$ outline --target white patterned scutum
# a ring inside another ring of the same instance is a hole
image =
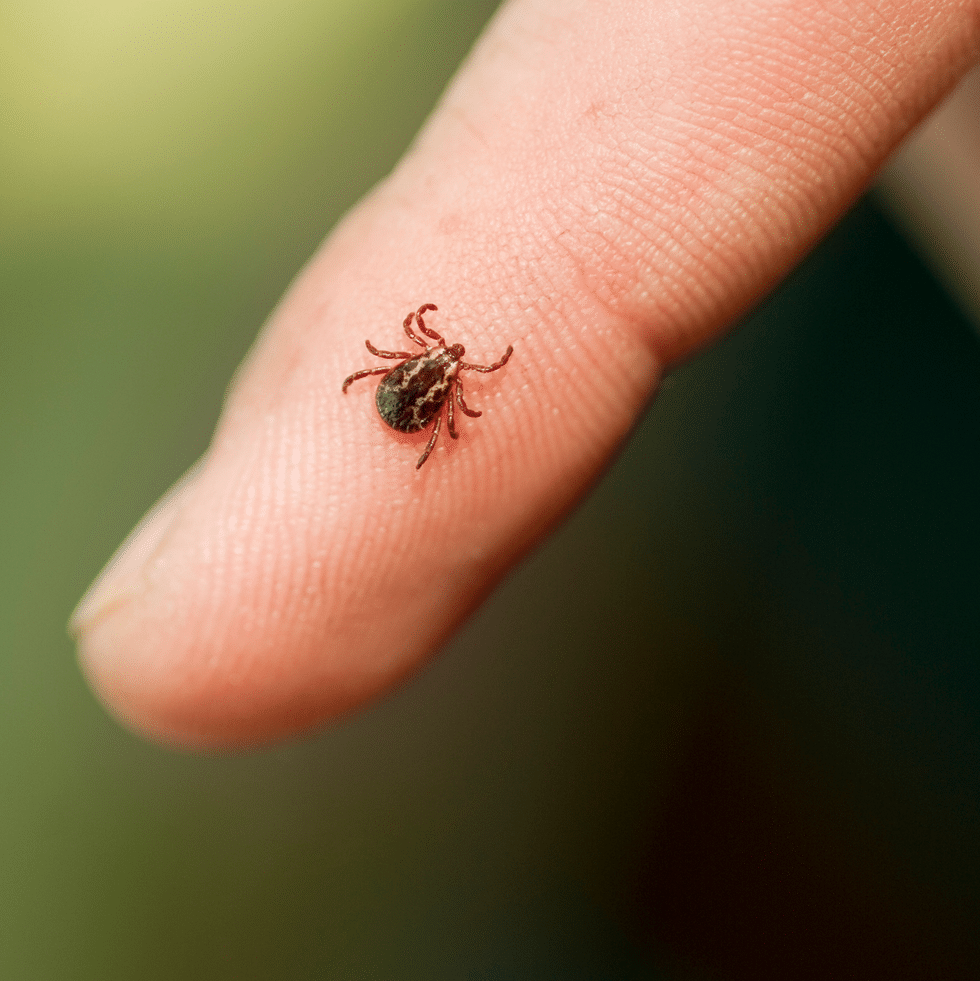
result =
[[[433,420],[451,392],[452,384],[460,370],[460,359],[446,347],[436,346],[394,368],[381,382],[376,392],[376,404],[381,417],[390,427],[403,432],[417,432]]]

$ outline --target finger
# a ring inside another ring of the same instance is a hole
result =
[[[560,517],[596,478],[650,397],[665,366],[709,340],[789,267],[851,200],[910,126],[937,100],[976,55],[979,17],[976,0],[861,5],[811,0],[765,7],[742,0],[709,4],[519,0],[503,10],[400,168],[331,237],[284,298],[236,381],[206,460],[110,566],[75,616],[83,665],[108,706],[132,726],[159,738],[201,744],[243,744],[295,733],[344,712],[393,686],[445,639],[508,567]],[[461,426],[458,441],[441,438],[420,471],[414,465],[429,435],[398,436],[377,418],[371,380],[358,380],[342,395],[341,382],[365,364],[364,338],[396,344],[407,312],[430,301],[432,326],[476,364],[491,364],[512,344],[511,360],[494,374],[467,374],[467,397],[484,415]]]

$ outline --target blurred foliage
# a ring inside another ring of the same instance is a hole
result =
[[[383,704],[319,738],[242,757],[194,758],[146,745],[115,726],[84,686],[63,627],[74,602],[139,516],[205,448],[228,380],[268,311],[335,220],[394,164],[495,5],[434,0],[210,3],[6,2],[0,9],[0,978],[16,979],[308,979],[607,978],[698,977],[975,977],[980,837],[980,633],[976,555],[980,552],[980,352],[966,323],[873,209],[865,204],[734,337],[670,378],[618,464],[569,526],[512,577],[432,669]]]

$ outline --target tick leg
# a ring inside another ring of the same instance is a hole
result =
[[[463,412],[469,416],[474,417],[478,417],[482,415],[482,411],[473,410],[468,407],[464,401],[461,380],[457,377],[456,384],[456,397]],[[452,405],[452,400],[450,400],[450,412]]]
[[[384,373],[388,373],[394,369],[385,366],[370,369],[366,369],[356,372],[344,380],[342,391],[345,393],[349,385],[353,382],[361,378],[371,375]]]
[[[454,398],[451,392],[447,404],[447,417],[449,434],[454,439],[458,438],[458,434],[455,427],[454,408]]]
[[[436,419],[435,425],[430,439],[424,451],[417,462],[416,469],[420,469],[430,454],[437,440],[440,430],[442,416],[441,411]]]
[[[365,341],[366,346],[371,353],[382,358],[407,360],[411,359],[414,355],[406,352],[394,352],[384,351],[377,349],[371,344],[370,340]]]
[[[412,323],[417,314],[413,311],[408,314],[403,323],[403,327],[407,335],[416,343],[425,348],[429,346],[412,331]]]
[[[446,346],[445,340],[442,336],[432,329],[426,326],[422,317],[422,314],[430,310],[434,311],[438,309],[436,305],[428,303],[421,306],[415,314],[415,318],[420,331],[424,334],[438,341],[442,346]]]
[[[489,366],[483,366],[460,362],[460,369],[474,370],[480,372],[491,372],[497,370],[505,365],[513,353],[513,347],[509,345],[504,355],[500,360]]]

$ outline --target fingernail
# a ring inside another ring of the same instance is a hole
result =
[[[77,640],[92,625],[132,599],[146,588],[145,569],[165,537],[195,480],[200,468],[200,462],[186,473],[145,516],[119,548],[82,598],[69,619],[68,633]]]

